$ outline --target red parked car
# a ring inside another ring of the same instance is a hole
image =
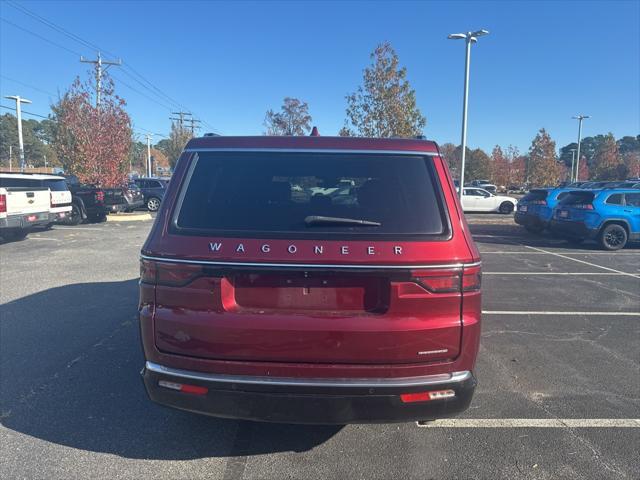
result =
[[[142,253],[139,309],[142,340],[146,361],[142,377],[151,400],[172,407],[215,416],[277,422],[333,424],[425,420],[450,416],[468,408],[476,383],[473,372],[480,338],[480,258],[469,231],[446,165],[433,142],[415,139],[385,139],[312,137],[215,137],[191,139],[183,152]]]

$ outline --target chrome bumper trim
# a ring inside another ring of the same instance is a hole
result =
[[[254,376],[215,374],[191,371],[171,368],[147,361],[144,368],[151,372],[170,376],[199,381],[259,385],[289,386],[298,387],[362,387],[366,388],[381,387],[411,387],[436,385],[448,383],[462,382],[473,377],[470,371],[454,372],[450,374],[440,374],[417,377],[391,378],[337,378],[333,379],[315,378],[258,377]]]

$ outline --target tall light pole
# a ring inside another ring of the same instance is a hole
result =
[[[31,104],[32,102],[19,96],[5,96],[5,98],[15,100],[16,104],[16,113],[18,128],[19,151],[20,165],[21,171],[24,171],[25,167],[25,163],[24,150],[22,129],[21,108],[21,103]]]
[[[147,146],[147,177],[151,177],[152,175],[152,170],[150,144],[151,139],[152,135],[150,134],[146,134]]]
[[[575,157],[576,149],[570,149],[570,150],[572,154],[571,173],[570,182],[574,182],[574,175]]]
[[[586,119],[591,117],[587,115],[578,115],[571,118],[579,120],[579,124],[578,135],[577,154],[576,167],[575,180],[578,181],[579,173],[580,155],[581,143],[582,121]]]
[[[448,39],[465,39],[466,43],[465,75],[464,80],[463,112],[461,141],[462,147],[461,163],[460,182],[460,187],[459,192],[461,202],[462,200],[464,185],[465,166],[466,154],[467,111],[468,107],[469,74],[470,64],[471,44],[477,42],[477,37],[489,34],[487,30],[482,29],[477,31],[464,33],[452,34],[448,36]]]

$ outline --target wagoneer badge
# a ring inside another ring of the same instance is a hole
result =
[[[218,252],[222,249],[223,242],[209,242],[209,248],[211,252]],[[339,250],[342,255],[349,255],[352,253],[353,247],[347,245],[339,246]],[[264,243],[259,246],[259,253],[267,254],[270,253],[272,249],[270,244]],[[320,255],[324,254],[325,246],[323,245],[313,245],[313,253],[316,255]],[[234,251],[237,253],[246,253],[246,249],[244,243],[237,243],[234,247]],[[286,251],[290,254],[294,254],[298,252],[298,247],[293,243],[286,246]],[[364,248],[368,255],[376,255],[378,252],[375,246],[368,246]],[[392,246],[392,250],[395,255],[402,255],[402,246]]]

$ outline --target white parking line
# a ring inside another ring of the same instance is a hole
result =
[[[634,256],[638,256],[640,253],[638,252],[611,252],[579,251],[569,251],[563,253],[566,255],[597,255]],[[546,255],[548,252],[528,251],[486,251],[480,250],[481,255],[490,254],[513,255]]]
[[[567,316],[571,315],[582,316],[636,316],[640,317],[640,312],[622,312],[618,311],[614,312],[603,312],[591,311],[587,312],[575,311],[504,311],[482,310],[482,314],[495,315],[562,315]]]
[[[30,235],[28,238],[32,240],[41,240],[58,242],[62,242],[62,240],[54,238],[43,237],[33,236],[35,235]]]
[[[82,227],[61,226],[54,228],[54,230],[72,230],[93,231],[102,231],[104,230],[100,228]]]
[[[554,252],[552,252],[536,247],[526,245],[522,245],[528,248],[537,251],[542,252],[562,258],[594,267],[621,274],[626,276],[630,276],[636,278],[640,278],[640,275],[629,273],[595,264],[593,263],[578,259]]]
[[[425,428],[640,428],[640,419],[552,419],[522,419],[518,418],[504,419],[459,419],[440,419],[428,422],[418,423],[418,427]]]
[[[624,275],[624,276],[628,275],[624,273],[610,272],[482,272],[483,275],[527,275],[525,276],[534,275],[562,275],[587,276],[592,275],[599,276],[619,276]]]

